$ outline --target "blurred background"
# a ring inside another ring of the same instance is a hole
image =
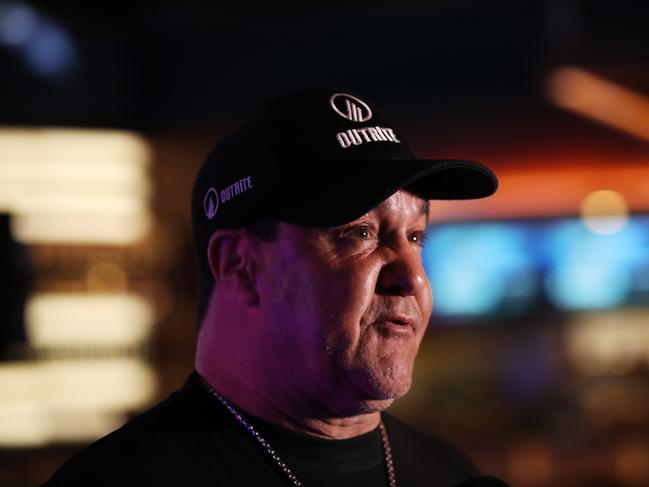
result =
[[[378,103],[395,120],[420,156],[470,158],[486,163],[498,173],[502,185],[496,197],[476,202],[434,202],[424,259],[434,289],[435,312],[418,360],[412,392],[392,407],[393,413],[466,449],[484,471],[506,478],[514,487],[649,487],[649,27],[649,3],[626,0],[462,1],[261,3],[172,1],[96,2],[0,0],[0,419],[0,486],[33,486],[45,481],[66,458],[179,387],[193,367],[197,268],[191,239],[189,198],[194,172],[214,142],[269,96],[308,86],[336,86]]]

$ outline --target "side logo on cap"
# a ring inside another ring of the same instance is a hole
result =
[[[204,210],[206,215],[209,220],[213,219],[217,212],[219,204],[219,199],[218,192],[211,186],[204,197]]]
[[[336,93],[330,97],[330,104],[334,111],[344,118],[354,122],[364,122],[368,120],[372,117],[372,112],[369,106],[361,100],[351,95],[343,93]]]

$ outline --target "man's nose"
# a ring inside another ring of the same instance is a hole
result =
[[[428,285],[428,279],[424,271],[420,253],[412,244],[405,244],[393,250],[392,254],[381,270],[378,283],[379,293],[384,294],[404,296],[415,295]]]

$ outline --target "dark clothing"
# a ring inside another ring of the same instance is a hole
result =
[[[44,486],[51,487],[94,486],[187,486],[191,487],[240,486],[290,486],[291,482],[258,442],[211,394],[201,387],[198,375],[194,371],[182,388],[151,409],[141,414],[117,430],[87,447],[63,465]],[[388,486],[380,429],[347,440],[328,440],[299,433],[250,416],[246,416],[282,459],[305,487]],[[461,452],[429,436],[415,430],[387,413],[382,414],[391,443],[398,487],[451,487],[476,473],[475,469]]]

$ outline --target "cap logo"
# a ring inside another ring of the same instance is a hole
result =
[[[361,100],[351,95],[343,93],[336,93],[330,97],[330,104],[334,111],[345,119],[355,122],[364,122],[368,120],[372,117],[372,112],[369,106]]]
[[[212,220],[217,212],[220,204],[226,204],[230,202],[235,198],[248,191],[253,189],[253,184],[252,175],[236,180],[236,181],[220,191],[220,198],[219,195],[219,191],[212,187],[209,188],[204,197],[203,204],[205,214],[208,220]]]
[[[212,220],[216,214],[219,206],[219,199],[218,192],[211,186],[205,195],[203,204],[205,213],[208,220]]]

